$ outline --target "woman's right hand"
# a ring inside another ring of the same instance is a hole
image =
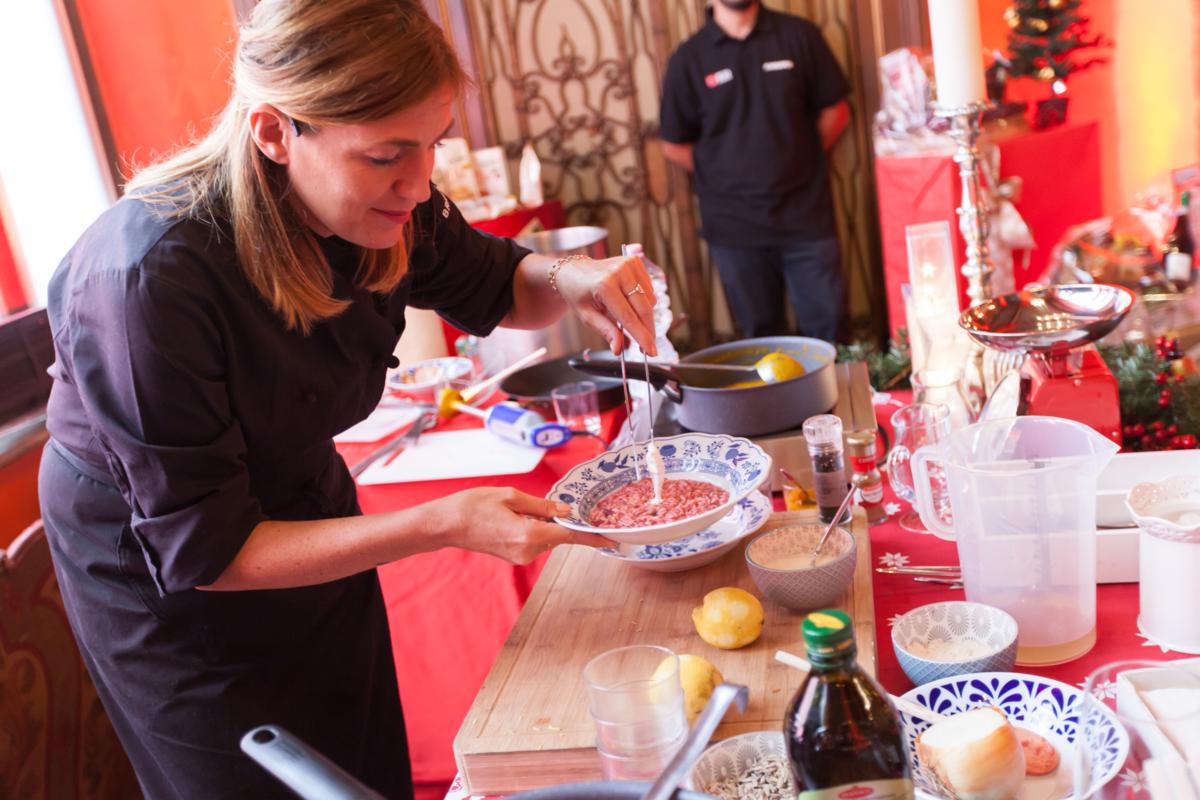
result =
[[[429,503],[425,507],[438,521],[434,527],[444,533],[443,544],[493,555],[516,564],[528,564],[543,553],[560,544],[580,544],[593,547],[615,547],[615,543],[601,536],[570,530],[547,520],[557,515],[564,515],[570,511],[564,504],[533,496],[508,487],[482,487],[462,491]]]

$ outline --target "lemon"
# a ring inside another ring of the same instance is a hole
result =
[[[679,674],[684,696],[685,710],[689,724],[693,723],[705,706],[716,686],[725,681],[719,670],[704,658],[690,654],[678,654]],[[671,671],[674,661],[668,657],[661,663],[655,673],[654,678],[659,678]]]
[[[805,375],[805,370],[803,365],[791,356],[781,352],[773,352],[759,359],[755,364],[758,372],[764,381],[771,383],[776,383]]]
[[[692,619],[698,633],[707,644],[723,649],[736,649],[754,642],[761,633],[764,617],[762,605],[756,597],[743,589],[732,587],[723,587],[707,593],[701,606],[692,611]]]

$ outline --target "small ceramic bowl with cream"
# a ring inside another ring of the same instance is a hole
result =
[[[947,601],[920,606],[900,616],[892,626],[892,642],[898,660],[905,674],[917,686],[939,679],[971,673],[1012,671],[1016,660],[1018,626],[1014,618],[1003,610],[985,604],[962,601]]]
[[[746,547],[745,556],[750,573],[756,585],[771,600],[792,610],[811,610],[836,605],[852,581],[856,563],[856,545],[852,534],[844,528],[838,527],[834,529],[813,566],[812,554],[827,526],[817,522],[770,529],[753,538]]]

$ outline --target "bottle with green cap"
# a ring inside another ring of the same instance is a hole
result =
[[[856,664],[856,646],[850,616],[839,610],[824,610],[808,613],[800,626],[812,669],[799,688],[784,717],[784,734],[799,800],[912,800],[914,793],[899,715],[882,689]]]

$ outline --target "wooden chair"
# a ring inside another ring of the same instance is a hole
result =
[[[84,800],[122,800],[142,797],[136,779],[82,661],[66,617],[41,520],[27,527],[6,550],[0,550],[0,797],[16,800]]]

